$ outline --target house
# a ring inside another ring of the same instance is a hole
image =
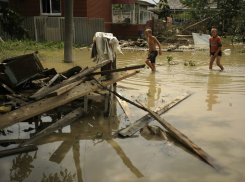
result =
[[[103,31],[112,33],[116,36],[120,36],[124,38],[129,38],[138,37],[140,32],[144,31],[146,22],[152,18],[152,12],[148,11],[148,7],[153,7],[156,5],[145,0],[74,0],[74,7],[73,11],[74,21],[74,43],[91,45],[92,38],[95,32],[99,31]],[[29,20],[23,24],[28,25],[32,36],[37,41],[50,41],[59,42],[64,40],[64,22],[65,0],[9,0],[9,8],[17,12],[22,16]],[[115,8],[117,5],[122,6],[122,9]]]

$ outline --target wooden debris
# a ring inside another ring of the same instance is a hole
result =
[[[83,109],[80,107],[78,107],[78,108],[66,115],[62,118],[56,122],[52,124],[31,138],[27,140],[19,146],[22,147],[31,143],[32,143],[37,140],[57,130],[61,129],[66,126],[70,124],[76,120],[83,115]]]
[[[78,85],[82,83],[83,81],[84,80],[80,80],[75,82],[60,88],[56,90],[55,91],[48,94],[47,97],[51,97],[60,95],[64,93]]]
[[[61,105],[68,103],[85,95],[86,95],[91,92],[98,90],[101,87],[93,80],[75,87],[64,94],[54,97],[43,99],[34,103],[32,103],[28,105],[15,110],[0,116],[0,130],[19,122],[35,116],[37,115],[45,112]],[[119,81],[134,75],[138,72],[135,70],[130,70],[132,71],[128,71],[120,73],[115,73],[113,74],[111,79],[103,82],[102,83],[103,86],[107,86],[111,84]]]
[[[138,131],[143,128],[152,121],[155,119],[149,114],[147,114],[132,124],[128,127],[119,132],[120,135],[125,137],[130,136],[131,136]],[[157,112],[158,115],[160,115],[164,113],[182,101],[187,98],[194,93],[189,92],[187,93],[185,93],[175,98],[171,101],[163,105],[163,107],[157,109],[155,112]]]
[[[1,151],[0,152],[0,158],[5,157],[12,155],[13,155],[26,152],[33,151],[37,150],[38,149],[37,146],[33,145],[29,145],[31,146],[20,147],[7,150]]]
[[[79,73],[60,83],[55,85],[55,86],[47,88],[45,91],[46,92],[40,92],[33,94],[35,95],[30,96],[31,99],[39,100],[45,97],[50,93],[60,88],[77,81],[89,74],[103,66],[109,63],[110,61],[111,60],[106,60],[99,64],[98,64],[95,66],[85,70],[85,69],[83,70]]]
[[[155,118],[168,132],[179,141],[190,149],[194,152],[210,165],[214,168],[219,171],[219,170],[215,163],[214,162],[213,158],[210,156],[193,142],[186,136],[183,134],[162,118],[159,115],[148,108],[144,104],[140,103],[142,102],[136,101],[145,108],[153,118]]]
[[[0,85],[8,91],[13,94],[15,94],[15,92],[10,88],[6,85],[0,81]]]

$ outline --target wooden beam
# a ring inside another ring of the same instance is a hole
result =
[[[70,90],[65,94],[64,94],[54,97],[43,99],[39,101],[30,104],[0,116],[0,130],[19,122],[23,121],[29,118],[33,117],[37,115],[45,112],[61,105],[68,103],[85,95],[86,95],[91,92],[98,90],[101,87],[93,80],[92,80],[88,82],[80,85]],[[119,81],[134,75],[139,71],[134,70],[130,70],[132,71],[128,71],[119,73],[114,73],[111,79],[103,82],[101,83],[103,86],[107,86],[111,84]]]
[[[52,133],[57,130],[61,129],[66,126],[70,124],[76,120],[83,115],[83,109],[80,107],[78,107],[78,108],[66,115],[62,118],[56,122],[52,124],[32,137],[20,145],[22,147],[31,143],[32,143],[37,140],[51,133]]]
[[[80,80],[75,82],[60,88],[48,94],[47,97],[51,97],[60,95],[64,93],[78,85],[82,83],[83,81],[84,80]]]
[[[141,105],[147,110],[148,110],[149,114],[159,122],[171,135],[179,141],[190,149],[203,159],[206,162],[218,171],[220,171],[219,170],[215,163],[214,164],[214,159],[210,156],[198,146],[186,136],[183,134],[178,130],[162,118],[159,115],[148,108],[144,104],[140,103],[142,102],[136,101]]]
[[[90,74],[89,75],[89,76],[92,75],[106,74],[110,73],[124,71],[137,69],[146,67],[145,66],[145,64],[141,65],[139,65],[127,67],[120,68],[112,70],[103,71],[99,72],[94,72]]]
[[[152,121],[155,119],[149,114],[147,114],[138,120],[128,127],[119,132],[120,135],[125,137],[130,136],[131,136],[141,129],[143,128]],[[162,108],[156,108],[158,109],[154,112],[157,112],[158,115],[160,115],[164,113],[170,109],[175,106],[182,101],[187,98],[194,93],[188,92],[187,92],[173,99],[172,101],[168,102],[161,107]]]
[[[45,97],[50,93],[60,88],[77,81],[89,74],[105,65],[109,63],[110,61],[111,60],[106,60],[99,64],[98,64],[95,66],[85,70],[84,68],[80,73],[79,73],[75,75],[70,77],[69,79],[65,80],[62,82],[46,89],[45,92],[40,92],[33,94],[35,95],[30,96],[30,100],[31,99],[39,100]]]
[[[6,150],[2,151],[0,151],[0,158],[8,156],[17,154],[31,151],[34,151],[38,149],[37,146],[33,145],[29,145],[31,146],[20,147]]]

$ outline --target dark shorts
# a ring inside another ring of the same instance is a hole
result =
[[[148,59],[152,62],[150,63],[155,63],[156,58],[158,54],[158,52],[156,51],[152,51],[149,55],[147,59]]]
[[[219,51],[218,56],[222,57],[222,51]],[[211,52],[211,55],[214,55],[215,53],[216,52]]]

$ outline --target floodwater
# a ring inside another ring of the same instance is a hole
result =
[[[153,110],[187,91],[191,91],[195,93],[162,115],[163,118],[193,141],[207,153],[215,159],[215,163],[219,165],[221,172],[217,171],[209,165],[201,160],[176,141],[167,141],[151,136],[144,136],[139,132],[129,138],[119,138],[117,132],[147,113],[129,104],[132,114],[129,120],[115,101],[111,117],[103,117],[103,102],[92,101],[89,113],[61,131],[49,135],[35,142],[38,147],[38,151],[19,154],[0,159],[0,181],[24,181],[28,182],[37,181],[73,181],[96,182],[160,182],[164,181],[171,182],[232,182],[238,182],[245,181],[245,153],[245,112],[244,108],[245,98],[245,54],[235,53],[232,48],[230,55],[223,55],[221,62],[225,69],[222,73],[214,63],[213,71],[208,70],[209,58],[209,51],[163,52],[162,56],[157,56],[157,72],[153,74],[149,68],[141,69],[140,73],[117,83],[117,89],[123,96],[133,101],[139,100]],[[65,70],[76,65],[92,67],[94,63],[90,60],[90,50],[74,51],[74,63],[65,64],[60,62],[63,58],[63,53],[38,53],[44,67],[50,68],[54,67],[59,72]],[[0,140],[14,139],[18,141],[29,138],[31,134],[36,132],[34,123],[23,122],[7,128],[0,136]],[[145,63],[146,52],[124,52],[124,55],[117,55],[117,67],[121,67]],[[47,124],[57,119],[55,114],[46,113],[37,118]],[[178,65],[168,66],[166,57],[171,55]],[[19,144],[12,144],[6,147],[0,146],[0,150],[15,148]],[[196,67],[184,66],[184,62],[194,61]],[[161,126],[156,120],[149,124]]]

